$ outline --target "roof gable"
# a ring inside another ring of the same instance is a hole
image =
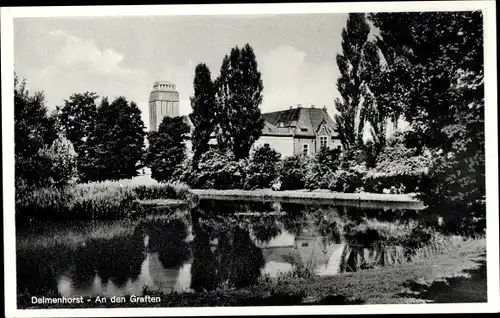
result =
[[[315,136],[319,130],[320,126],[323,125],[331,131],[334,132],[336,127],[334,122],[328,114],[325,109],[320,109],[310,107],[312,108],[297,108],[262,114],[266,123],[264,127],[263,134],[268,134],[282,132],[286,129],[290,133],[300,136]]]

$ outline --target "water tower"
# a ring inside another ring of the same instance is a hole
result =
[[[157,131],[160,124],[164,117],[174,117],[179,116],[179,94],[176,90],[175,84],[167,81],[158,81],[153,84],[153,89],[150,94],[149,101],[150,130],[151,131]]]

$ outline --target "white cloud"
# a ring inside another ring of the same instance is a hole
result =
[[[108,75],[120,73],[130,73],[132,70],[124,68],[120,65],[125,56],[112,49],[104,48],[100,48],[91,40],[87,40],[71,35],[59,30],[51,31],[50,33],[53,37],[63,42],[61,49],[56,57],[58,61],[70,66],[75,66],[80,65],[84,66],[89,73],[101,75]]]
[[[306,53],[290,46],[280,46],[271,51],[257,56],[260,71],[261,71],[264,85],[262,110],[266,112],[285,109],[292,105],[302,104],[304,107],[314,105],[318,107],[326,106],[329,111],[333,111],[333,102],[335,94],[335,87],[334,85],[336,77],[333,63],[314,64],[306,60]]]

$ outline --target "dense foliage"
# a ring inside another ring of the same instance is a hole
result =
[[[107,98],[103,98],[100,105],[97,110],[97,117],[94,131],[90,135],[87,141],[89,156],[88,166],[84,169],[88,172],[84,181],[118,180],[124,178],[132,178],[138,174],[138,169],[142,168],[142,163],[145,145],[145,127],[141,117],[140,110],[135,102],[128,102],[125,97],[120,96],[111,103],[108,102]]]
[[[157,132],[150,132],[148,137],[149,141],[149,146],[146,157],[146,164],[151,168],[152,178],[158,181],[169,181],[177,170],[181,167],[186,157],[186,148],[185,143],[189,130],[189,126],[184,122],[182,117],[165,117],[160,124]]]
[[[90,145],[86,142],[95,128],[97,115],[97,107],[95,102],[98,97],[97,93],[89,92],[82,93],[77,93],[70,96],[64,103],[63,107],[57,107],[58,120],[60,128],[65,135],[71,142],[78,156],[78,171],[81,179],[84,180],[88,179],[88,170],[92,160],[89,156],[91,149],[87,149]]]
[[[237,160],[247,158],[251,148],[255,141],[260,137],[264,123],[259,106],[262,102],[262,96],[263,84],[254,52],[251,45],[247,44],[242,48],[235,47],[231,49],[230,56],[226,55],[223,60],[219,76],[215,82],[216,94],[217,142],[221,150],[231,150]]]
[[[449,12],[445,13],[379,13],[369,16],[381,34],[377,39],[377,44],[388,62],[379,79],[392,89],[379,97],[396,112],[402,113],[413,129],[414,135],[420,144],[432,150],[434,159],[431,167],[429,180],[426,182],[422,197],[430,209],[443,215],[458,229],[465,229],[474,217],[484,217],[485,181],[484,134],[484,117],[483,32],[481,12]]]
[[[44,97],[43,92],[37,92],[31,95],[26,86],[26,79],[20,83],[16,74],[14,76],[14,127],[15,149],[15,177],[17,183],[39,184],[41,178],[40,173],[38,152],[44,147],[50,146],[57,136],[56,125],[55,126],[56,118],[47,114],[47,109],[44,104]]]
[[[215,89],[211,77],[210,69],[203,63],[196,65],[194,81],[194,95],[190,100],[193,111],[190,117],[194,127],[191,138],[193,150],[193,161],[196,163],[201,155],[210,149],[208,144],[211,135],[214,131],[216,122],[215,113]]]
[[[196,188],[209,189],[209,188],[218,189],[239,189],[243,188],[246,176],[245,170],[247,163],[245,159],[237,161],[231,152],[223,152],[216,150],[211,150],[203,154],[198,165],[198,168],[191,173],[191,185]]]
[[[340,159],[341,151],[337,149],[321,148],[319,152],[315,156],[312,161],[308,169],[306,177],[305,188],[310,189],[327,189],[329,186],[329,184],[340,164]]]
[[[270,187],[272,181],[276,178],[277,174],[276,168],[281,156],[280,154],[266,144],[266,145],[257,148],[251,156],[246,171],[247,177],[244,184],[244,189],[266,188]]]
[[[48,186],[52,185],[57,186],[62,186],[77,179],[78,172],[77,169],[77,154],[71,142],[62,135],[59,135],[57,139],[53,141],[52,145],[49,147],[45,146],[39,150],[37,167],[40,173],[40,177],[39,181],[41,186]]]
[[[310,163],[310,158],[305,156],[294,155],[296,156],[285,157],[280,163],[278,167],[278,180],[274,182],[279,183],[279,190],[287,190],[302,189],[305,187],[307,171],[308,167]]]

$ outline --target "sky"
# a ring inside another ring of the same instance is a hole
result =
[[[335,61],[335,55],[341,52],[341,31],[345,24],[348,14],[303,14],[299,15],[219,16],[146,16],[142,17],[14,18],[14,56],[15,70],[20,78],[25,77],[30,91],[44,91],[48,110],[53,110],[72,94],[92,91],[111,100],[119,96],[124,96],[130,101],[135,101],[141,110],[144,123],[149,126],[148,99],[153,83],[159,79],[175,83],[180,96],[180,114],[185,115],[191,112],[189,99],[193,94],[194,71],[197,64],[203,62],[209,67],[213,80],[219,75],[222,59],[235,46],[243,47],[247,42],[253,47],[264,86],[261,110],[265,112],[287,109],[292,105],[326,107],[330,115],[334,115],[334,99],[339,96],[334,83],[340,74]]]

